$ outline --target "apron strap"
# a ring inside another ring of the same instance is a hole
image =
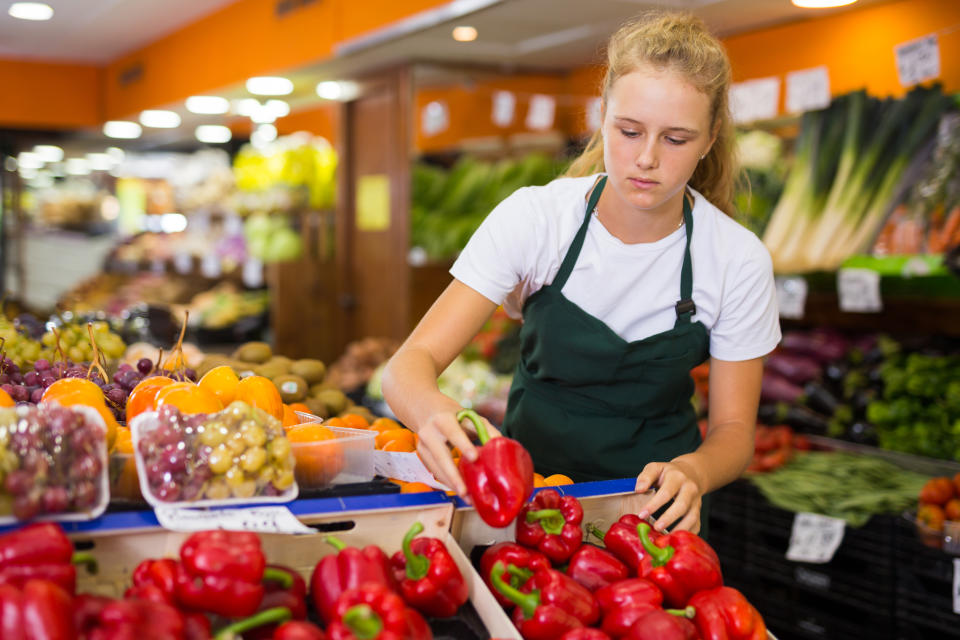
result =
[[[558,272],[551,286],[556,286],[557,289],[562,289],[566,282],[577,260],[585,239],[591,215],[597,204],[608,177],[604,175],[597,181],[588,201],[583,222],[566,254]]]
[[[681,271],[681,286],[680,299],[676,304],[677,319],[675,325],[689,324],[692,316],[696,313],[696,307],[692,299],[692,265],[690,253],[690,246],[693,230],[693,222],[692,211],[689,194],[685,193],[683,199],[683,215],[686,228],[686,237],[684,255]]]

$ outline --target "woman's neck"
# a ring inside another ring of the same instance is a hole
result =
[[[608,186],[601,195],[596,209],[599,220],[611,234],[626,244],[652,243],[667,237],[683,225],[683,200],[685,188],[654,209],[637,209],[624,202],[614,190]]]

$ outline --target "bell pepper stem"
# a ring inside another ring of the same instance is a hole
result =
[[[669,546],[663,548],[656,546],[650,538],[650,534],[651,528],[649,524],[642,522],[638,524],[637,531],[642,544],[644,548],[650,556],[654,567],[659,567],[665,565],[673,556],[675,549]]]
[[[529,619],[533,617],[537,608],[541,602],[539,592],[535,591],[529,594],[523,593],[505,581],[503,576],[509,571],[502,562],[497,561],[491,571],[491,581],[494,587],[498,591],[506,598],[518,606],[523,613],[525,618]]]
[[[527,523],[539,522],[540,525],[547,534],[556,535],[562,534],[564,526],[566,522],[560,509],[543,509],[534,511],[527,511],[526,518]]]
[[[694,618],[696,611],[695,607],[689,606],[684,609],[665,609],[665,612],[675,616],[682,617],[690,619]]]
[[[511,578],[517,578],[519,583],[523,584],[533,576],[533,570],[522,568],[511,564],[507,566],[507,572],[510,574]],[[514,584],[513,579],[510,584]]]
[[[87,570],[87,572],[94,575],[98,573],[98,563],[95,557],[90,552],[75,552],[71,557],[71,564],[78,565],[83,565]]]
[[[489,434],[479,415],[474,411],[469,409],[465,409],[460,411],[455,415],[458,423],[465,419],[469,419],[475,428],[479,440],[482,446],[490,439]]]
[[[403,540],[402,547],[404,555],[406,559],[406,575],[409,580],[420,580],[426,576],[430,566],[430,561],[426,556],[414,553],[412,549],[412,542],[415,537],[424,531],[424,527],[418,520],[407,532]]]
[[[379,615],[367,604],[359,604],[347,609],[342,618],[343,623],[347,626],[355,637],[359,640],[371,640],[378,637],[383,628],[383,622]]]
[[[292,587],[293,583],[293,578],[289,572],[284,570],[271,567],[266,567],[261,581],[278,582],[283,589],[288,589]]]
[[[292,615],[290,609],[283,607],[276,607],[267,609],[252,616],[233,623],[219,630],[214,636],[214,640],[229,640],[239,637],[242,633],[261,626],[277,622],[283,622],[291,619]]]
[[[596,537],[602,541],[607,533],[605,532],[595,525],[591,523],[587,523],[587,529],[588,533]]]
[[[337,537],[328,535],[324,539],[324,541],[334,547],[338,552],[343,550],[347,548],[347,545]]]

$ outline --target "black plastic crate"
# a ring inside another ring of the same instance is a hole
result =
[[[952,607],[944,609],[921,601],[912,601],[899,596],[896,607],[897,621],[897,638],[904,640],[925,640],[931,638],[960,638],[960,615],[953,613]]]

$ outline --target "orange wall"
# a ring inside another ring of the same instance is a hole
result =
[[[0,99],[0,126],[49,129],[64,129],[96,126],[103,120],[101,104],[102,70],[96,66],[31,62],[19,60],[0,60],[0,85],[3,89],[3,95]]]
[[[317,108],[294,112],[284,118],[278,119],[275,124],[279,135],[286,135],[301,131],[306,131],[323,137],[332,143],[336,140],[339,123],[339,105],[326,105]]]

